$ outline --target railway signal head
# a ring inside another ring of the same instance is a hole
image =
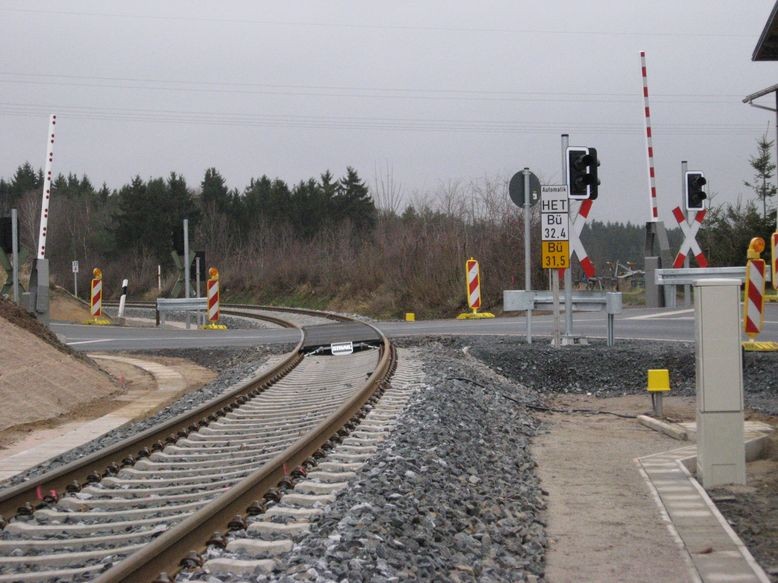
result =
[[[12,253],[13,243],[13,235],[12,237],[13,230],[11,217],[0,217],[0,248],[9,255]],[[17,229],[17,249],[18,247],[18,231]]]
[[[569,198],[581,200],[593,200],[597,198],[600,182],[598,178],[598,168],[600,163],[597,157],[597,152],[595,148],[583,147],[567,147],[567,182]]]
[[[704,201],[707,197],[705,190],[706,180],[703,173],[699,171],[687,171],[685,174],[685,187],[684,200],[687,211],[696,211],[704,209]]]

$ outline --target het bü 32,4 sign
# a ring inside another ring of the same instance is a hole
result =
[[[569,203],[566,185],[541,185],[541,235],[542,241],[541,246],[542,268],[556,269],[569,268],[570,263],[569,244],[569,221],[568,217]]]

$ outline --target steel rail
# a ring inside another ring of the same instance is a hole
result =
[[[377,328],[369,324],[364,324],[374,329],[381,339],[381,356],[377,366],[358,393],[343,405],[330,417],[322,422],[302,438],[265,465],[242,480],[229,490],[158,537],[148,545],[124,559],[99,576],[95,581],[101,583],[153,581],[163,572],[172,573],[178,570],[180,560],[191,550],[205,548],[208,540],[215,531],[225,531],[229,521],[237,514],[244,514],[248,506],[278,484],[293,469],[301,465],[328,441],[358,413],[393,371],[396,361],[396,355],[390,342]]]
[[[245,381],[233,389],[193,409],[128,438],[15,486],[0,491],[0,518],[14,515],[17,509],[28,502],[37,502],[39,492],[48,493],[53,490],[57,492],[65,491],[68,485],[75,481],[82,483],[92,480],[94,475],[103,476],[109,467],[122,467],[125,459],[143,457],[170,437],[182,437],[197,429],[195,425],[200,419],[219,417],[227,413],[246,397],[263,391],[266,387],[284,376],[302,360],[301,350],[304,345],[304,336],[301,329],[301,338],[293,351],[277,365],[257,378]]]

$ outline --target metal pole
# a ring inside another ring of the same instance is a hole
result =
[[[524,251],[525,273],[525,290],[532,290],[530,263],[530,211],[530,172],[529,168],[523,168],[524,180]]]
[[[776,135],[776,141],[775,139],[777,153],[778,151],[778,91],[775,92],[776,104],[776,109],[775,107],[776,115],[775,127]],[[778,231],[778,205],[776,205],[776,231]],[[775,278],[777,274],[772,274],[772,277]],[[778,155],[776,159],[778,162]]]
[[[572,269],[570,267],[565,270],[564,277],[565,318],[565,338],[572,341],[573,333],[572,287]],[[566,151],[569,144],[569,134],[561,134],[562,175],[564,181],[566,181],[567,171],[567,162]],[[568,204],[568,218],[570,215],[570,204]],[[568,226],[571,222],[568,220]]]
[[[188,219],[184,219],[183,222],[184,250],[184,258],[185,286],[184,284],[185,292],[185,298],[190,298],[190,273],[189,250],[188,223]],[[187,311],[186,316],[186,329],[190,329],[191,325],[190,318],[191,314]]]
[[[607,314],[607,346],[611,347],[614,346],[615,341],[614,338],[614,314]]]
[[[198,255],[195,259],[196,275],[196,282],[195,297],[198,298],[200,297],[200,279],[201,275],[200,264],[200,258]],[[197,316],[198,322],[198,326],[202,326],[204,324],[203,319],[204,314],[199,311]]]
[[[196,280],[195,297],[198,298],[200,297],[199,291],[200,289],[200,279],[201,275],[200,264],[200,258],[198,255],[195,259],[196,275]]]
[[[77,297],[78,297],[77,281],[77,272],[75,272],[73,273],[74,279],[74,296]]]
[[[553,345],[558,348],[561,346],[560,336],[560,306],[559,297],[560,293],[559,278],[559,274],[557,269],[550,269],[552,282],[552,295],[553,303],[554,325]]]
[[[526,166],[523,170],[524,178],[524,250],[525,276],[525,290],[529,292],[532,288],[530,262],[531,264],[530,241],[530,179],[530,170]],[[527,340],[528,344],[532,344],[532,308],[527,309]]]
[[[13,297],[14,303],[19,304],[19,259],[18,236],[18,218],[17,209],[12,209],[11,212],[12,234],[12,256],[13,266],[12,270],[13,284]]]
[[[664,417],[663,413],[662,392],[653,392],[651,394],[654,413],[656,418],[661,419]]]
[[[160,294],[162,289],[161,282],[161,265],[158,265],[158,274],[157,272],[158,278],[158,291]]]
[[[685,174],[688,168],[688,162],[684,160],[681,163],[681,183],[682,181],[681,189],[682,205],[685,206],[684,196],[685,186]],[[688,284],[684,284],[683,288],[684,292],[684,306],[687,307],[691,304],[691,286]],[[689,257],[689,253],[687,253],[684,262],[684,268],[688,268],[690,263]],[[687,210],[686,215],[687,222],[691,222],[693,215],[693,213]]]

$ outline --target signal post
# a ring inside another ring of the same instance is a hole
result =
[[[541,243],[542,267],[550,270],[552,279],[553,308],[554,316],[554,336],[553,345],[557,347],[561,345],[560,338],[559,269],[567,269],[570,265],[569,240],[569,209],[568,190],[566,185],[541,185]]]

